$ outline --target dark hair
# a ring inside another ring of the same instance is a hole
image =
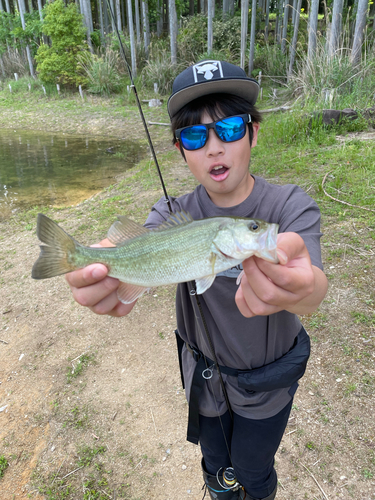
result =
[[[178,142],[175,135],[176,129],[200,123],[203,114],[206,113],[215,121],[221,118],[247,113],[251,115],[252,122],[260,123],[262,119],[261,115],[257,108],[244,99],[235,95],[224,93],[215,93],[200,97],[188,103],[171,118],[171,125],[173,136],[173,145]],[[252,123],[248,123],[251,147],[253,136],[253,130]]]

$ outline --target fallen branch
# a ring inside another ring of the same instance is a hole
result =
[[[170,123],[154,122],[149,121],[148,124],[151,125],[167,126],[170,127],[171,125]]]
[[[9,343],[3,340],[1,338],[0,341],[1,342],[5,344],[7,344]]]
[[[82,466],[78,468],[69,473],[62,478],[63,479],[64,479],[77,471],[83,468],[85,466]]]
[[[352,207],[361,209],[372,212],[375,212],[375,210],[374,209],[370,209],[365,207],[352,204],[349,203],[338,199],[332,196],[327,193],[324,187],[324,184],[328,175],[329,175],[331,171],[327,172],[323,179],[322,184],[322,188],[326,196],[338,202],[346,205]]]
[[[317,485],[324,496],[326,500],[330,500],[329,499],[322,488],[318,482],[315,477],[304,464],[301,464],[307,471],[311,476]]]

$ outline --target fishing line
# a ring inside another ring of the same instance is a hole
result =
[[[164,193],[166,203],[167,203],[170,214],[172,214],[172,209],[156,155],[146,122],[133,78],[131,68],[128,62],[123,44],[115,20],[111,5],[108,0],[106,0],[106,4],[110,12],[110,13],[119,43],[121,53],[125,62],[129,75],[133,91],[136,98],[137,106],[141,117],[148,141],[158,173],[159,177]],[[220,382],[221,387],[225,398],[226,404],[232,421],[233,423],[233,413],[227,392],[213,345],[204,316],[203,311],[194,286],[191,287],[194,291],[195,299],[204,328],[206,336]],[[222,430],[230,461],[232,463],[230,448],[226,438],[222,421],[218,408],[216,399],[214,397],[216,409]],[[206,357],[203,352],[204,359],[206,364],[206,370],[210,369]],[[213,394],[214,393],[213,388],[211,377],[209,380]],[[198,327],[202,338],[204,337],[198,323]]]
[[[133,90],[136,100],[137,105],[143,124],[149,145],[152,154],[157,170],[164,194],[165,200],[168,206],[169,212],[172,213],[172,209],[159,165],[152,141],[142,109],[135,84],[133,78],[131,68],[128,62],[125,51],[115,19],[113,11],[111,6],[108,0],[106,0],[106,4],[110,12],[113,23],[118,40],[119,41],[120,51],[124,59],[129,75],[131,83],[131,87]]]

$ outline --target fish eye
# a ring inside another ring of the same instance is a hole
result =
[[[259,228],[258,223],[257,225],[254,221],[253,223],[251,223],[249,227],[252,231],[256,231]]]

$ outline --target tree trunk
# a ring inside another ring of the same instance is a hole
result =
[[[194,15],[194,0],[189,0],[189,15],[192,16]]]
[[[266,10],[265,27],[265,40],[268,41],[268,37],[269,23],[269,16],[270,0],[266,0]]]
[[[120,0],[116,0],[116,14],[117,28],[120,33],[121,33],[122,29],[121,13]]]
[[[362,44],[363,44],[364,34],[366,27],[367,16],[368,4],[368,0],[359,0],[358,5],[355,28],[353,46],[352,45],[351,59],[352,65],[355,66],[359,64],[361,60]]]
[[[291,76],[293,69],[295,58],[297,42],[298,38],[298,34],[300,15],[302,0],[298,0],[298,2],[296,8],[296,13],[294,21],[294,29],[290,55],[290,61],[288,73],[288,83]]]
[[[282,37],[281,44],[281,50],[284,55],[286,50],[287,33],[289,14],[289,7],[288,0],[285,0],[284,14],[283,23]]]
[[[223,7],[222,12],[223,10],[223,16],[227,16],[229,13],[229,0],[223,0]]]
[[[252,0],[251,19],[251,23],[250,44],[249,65],[248,71],[248,75],[251,76],[253,69],[254,64],[255,44],[255,40],[256,18],[256,12],[257,0]]]
[[[245,63],[247,43],[248,23],[248,14],[249,0],[241,0],[241,60],[240,65],[242,69],[245,69]]]
[[[148,0],[142,0],[142,13],[143,27],[144,41],[145,53],[147,59],[149,56],[150,33],[149,17],[148,8]]]
[[[6,10],[9,15],[11,12],[9,1],[10,0],[5,0]]]
[[[90,14],[88,9],[90,8],[91,10],[91,3],[89,7],[88,2],[90,0],[82,0],[81,5],[81,13],[83,14],[84,18],[84,23],[86,27],[87,38],[87,42],[89,47],[90,52],[93,53],[93,49],[91,41],[91,30],[90,25],[91,27],[90,18]]]
[[[157,27],[157,36],[160,37],[162,33],[163,29],[163,0],[157,0],[157,19],[156,23]]]
[[[110,0],[109,8],[111,23],[112,28],[112,32],[114,32],[116,31],[115,26],[115,13],[114,0]]]
[[[318,13],[319,7],[319,0],[312,0],[310,6],[310,12],[308,26],[308,58],[310,61],[314,58],[316,50],[317,40]]]
[[[42,3],[42,0],[37,0],[39,15],[41,21],[43,21]]]
[[[27,59],[28,59],[30,73],[33,78],[35,78],[35,75],[33,65],[30,48],[28,44],[26,46]],[[23,30],[25,30],[24,9],[25,9],[23,0],[18,0],[19,11]]]
[[[108,0],[103,0],[103,7],[104,13],[103,11],[104,25],[104,32],[106,36],[108,34],[110,30],[109,28],[108,11],[109,10],[108,5]]]
[[[343,0],[334,0],[333,7],[332,20],[331,29],[328,52],[330,57],[334,55],[338,47],[340,42],[342,21]]]
[[[169,21],[170,39],[171,57],[171,61],[172,65],[177,65],[177,16],[176,11],[175,0],[169,0]]]
[[[208,12],[208,16],[207,37],[207,51],[209,55],[212,51],[213,41],[213,8],[214,0],[208,0],[207,6]]]
[[[102,0],[98,0],[99,21],[100,26],[101,38],[101,42],[104,46],[105,45],[104,26],[103,15],[103,11]]]
[[[135,39],[134,34],[132,6],[132,0],[127,0],[128,12],[128,24],[130,40],[131,50],[131,62],[132,72],[133,78],[136,78],[137,74],[136,58]]]
[[[136,32],[137,44],[140,45],[141,43],[141,37],[140,24],[139,5],[139,0],[135,0],[135,12],[136,28]]]
[[[234,0],[229,0],[229,14],[232,18],[234,15],[234,9],[235,11],[234,4]]]

